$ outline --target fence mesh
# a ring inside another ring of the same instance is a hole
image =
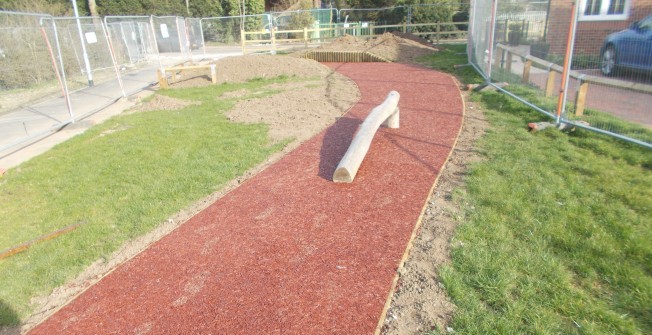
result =
[[[648,113],[652,97],[652,17],[645,18],[651,10],[634,7],[628,16],[605,7],[597,10],[580,1],[573,16],[574,3],[569,1],[551,6],[540,1],[516,3],[505,1],[476,0],[471,11],[472,32],[469,41],[469,60],[486,78],[523,101],[561,122],[609,134],[648,146],[652,145],[652,114]],[[492,16],[492,7],[495,3],[496,13]],[[596,20],[595,15],[603,16]]]
[[[40,16],[14,13],[0,12],[0,87],[2,91],[0,98],[0,113],[4,113],[27,102],[55,93],[60,93],[60,87],[57,81],[57,68],[59,64],[55,56],[57,54],[56,45],[51,45],[48,49],[47,36],[53,32],[52,22],[48,16]],[[31,90],[36,87],[41,87],[41,90]]]
[[[59,56],[58,45],[51,41],[55,31],[53,22],[49,16],[43,16],[19,13],[0,12],[0,134],[0,151],[17,143],[24,139],[40,134],[54,127],[63,125],[71,119],[68,108],[58,111],[43,108],[42,104],[47,98],[62,99],[66,94],[62,85],[61,61],[72,59],[71,54],[66,58]]]
[[[242,23],[242,17],[215,17],[213,18],[205,18],[201,19],[201,26],[205,43],[212,45],[219,45],[236,46],[241,44],[241,36],[240,32]]]
[[[150,23],[150,17],[144,16],[118,17],[114,16],[108,16],[104,19],[116,57],[117,63],[121,65],[132,65],[158,57],[158,52],[154,38],[152,27]]]
[[[102,20],[98,18],[54,18],[59,40],[63,57],[69,61],[64,62],[64,67],[70,90],[84,87],[91,81],[94,83],[116,78],[115,69],[111,55],[110,46],[102,25]]]
[[[176,53],[185,54],[189,52],[185,28],[185,22],[178,17],[174,16],[156,17],[155,15],[152,19],[155,37],[159,53]]]

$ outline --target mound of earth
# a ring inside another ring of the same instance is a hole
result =
[[[284,76],[297,78],[290,83],[269,85],[268,88],[281,92],[273,95],[258,96],[260,92],[250,92],[245,89],[226,93],[220,98],[239,99],[234,108],[227,112],[227,116],[231,121],[253,123],[261,122],[270,125],[269,137],[272,142],[278,142],[288,139],[294,139],[285,150],[292,149],[331,124],[355,104],[360,98],[359,90],[352,80],[313,60],[273,55],[247,55],[249,56],[229,57],[213,62],[217,66],[217,83],[239,83],[258,78],[268,79]],[[205,69],[177,74],[178,81],[170,84],[171,88],[192,87],[212,85],[211,80]],[[176,107],[171,98],[165,98],[165,102],[155,98],[136,109],[147,110],[164,105]]]
[[[413,35],[405,34],[400,34],[405,37],[397,36],[401,33],[384,33],[384,34],[368,39],[359,38],[354,36],[348,35],[336,39],[331,43],[324,45],[314,50],[337,51],[353,51],[368,52],[375,55],[394,62],[407,63],[415,63],[417,58],[438,51],[438,49],[430,45],[425,41]]]

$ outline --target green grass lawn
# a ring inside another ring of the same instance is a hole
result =
[[[472,166],[468,174],[465,187],[456,191],[455,200],[464,212],[453,241],[452,264],[439,271],[443,282],[457,308],[451,327],[459,334],[652,334],[652,150],[583,130],[566,133],[551,129],[536,133],[528,133],[527,122],[546,121],[546,117],[503,94],[495,92],[473,93],[471,98],[481,104],[491,125],[487,133],[476,145],[485,160]],[[472,73],[460,72],[463,83],[476,82],[480,79]],[[423,60],[438,67],[442,62],[437,55]],[[448,57],[458,51],[451,45]],[[462,64],[466,61],[463,56],[453,63]],[[441,68],[454,73],[451,67]]]
[[[271,80],[254,80],[248,83],[163,91],[157,93],[176,98],[202,102],[179,110],[163,110],[119,115],[98,126],[9,171],[0,181],[0,251],[73,224],[81,224],[77,229],[51,240],[35,244],[28,250],[0,261],[0,326],[17,324],[31,312],[30,299],[36,296],[47,294],[54,288],[73,278],[95,260],[107,257],[125,242],[150,231],[173,214],[221,188],[225,183],[263,161],[272,153],[280,150],[288,141],[273,145],[268,142],[268,127],[263,124],[239,124],[228,121],[223,113],[232,108],[236,100],[215,98],[227,91],[247,89],[257,97],[278,92],[265,87],[273,83],[294,81],[298,78],[281,77]]]

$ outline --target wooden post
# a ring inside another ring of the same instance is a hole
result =
[[[585,108],[586,97],[588,90],[589,84],[590,83],[581,79],[580,80],[580,85],[578,91],[576,95],[575,108],[575,115],[578,116],[582,116]]]
[[[504,57],[504,53],[507,51],[504,48],[499,45],[496,48],[497,51],[495,57],[494,66],[498,68],[502,68],[502,61]]]
[[[274,27],[270,27],[271,41],[274,55],[275,54],[276,54],[277,49],[276,46],[275,32]]]
[[[374,108],[364,121],[358,130],[347,151],[338,165],[333,176],[333,181],[343,183],[351,183],[355,177],[362,161],[369,149],[372,140],[380,125],[384,123],[390,128],[399,128],[399,115],[398,104],[400,96],[397,91],[391,91],[385,100],[382,104]]]
[[[402,32],[405,33],[407,32],[407,29],[406,22],[403,22]]]
[[[505,69],[506,67],[507,72],[511,73],[512,61],[513,55],[512,53],[508,51],[507,54],[506,60],[506,64]]]
[[[245,46],[246,38],[245,31],[243,30],[240,31],[241,35],[241,44],[243,56],[246,52]]]
[[[211,64],[210,66],[211,72],[211,80],[213,84],[216,84],[217,82],[216,70],[216,66],[215,64]]]
[[[157,71],[159,81],[159,85],[161,89],[166,89],[169,87],[168,84],[166,73],[164,68],[162,68]]]
[[[308,36],[307,27],[304,27],[303,30],[303,34],[305,46],[307,49],[308,45]]]
[[[556,72],[549,68],[548,71],[548,76],[546,84],[545,92],[545,96],[547,97],[551,97],[553,93],[554,89],[555,83]]]
[[[532,61],[527,59],[524,65],[523,75],[522,79],[522,83],[527,84],[529,83],[530,71],[531,71]]]

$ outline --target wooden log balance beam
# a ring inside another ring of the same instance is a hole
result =
[[[395,91],[391,91],[383,103],[374,108],[359,128],[347,151],[341,160],[336,169],[333,176],[333,181],[337,183],[351,183],[355,177],[360,166],[370,147],[372,140],[380,125],[384,123],[389,128],[399,128],[399,110],[398,105],[400,94]]]
[[[217,83],[216,68],[216,64],[210,64],[208,65],[198,65],[186,66],[164,67],[160,68],[157,72],[159,81],[159,84],[162,89],[166,89],[169,88],[169,85],[167,77],[167,72],[172,72],[174,78],[176,75],[176,71],[192,70],[205,69],[210,69],[211,79],[212,83],[215,84]]]

